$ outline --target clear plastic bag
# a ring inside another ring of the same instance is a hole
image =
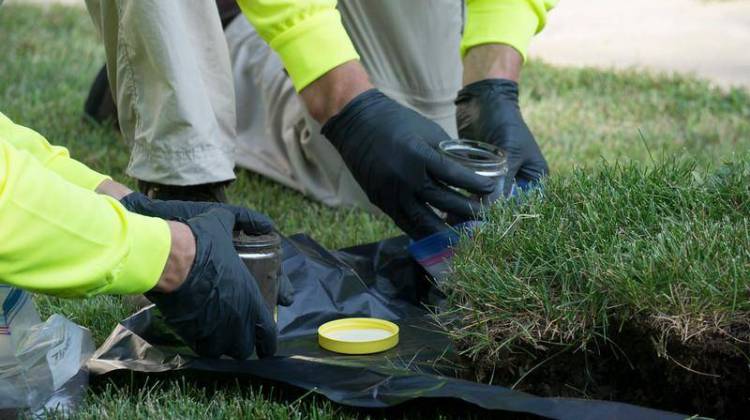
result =
[[[31,299],[30,294],[19,289],[0,285],[0,389],[0,409],[29,409],[33,412],[41,410],[70,410],[87,384],[88,378],[85,365],[95,348],[89,331],[60,315],[52,315],[47,321],[42,323]]]

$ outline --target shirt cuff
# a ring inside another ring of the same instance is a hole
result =
[[[278,53],[295,87],[298,92],[330,70],[346,62],[360,59],[342,24],[338,10],[332,9],[314,15],[296,24],[274,38],[269,45]]]
[[[91,294],[117,294],[124,295],[145,293],[153,288],[158,282],[166,265],[171,247],[171,234],[168,223],[164,220],[128,212],[123,209],[123,214],[127,219],[127,226],[129,242],[129,251],[117,273],[113,275],[112,281],[108,283],[104,290],[99,290]]]
[[[540,15],[528,1],[475,1],[467,9],[466,26],[461,45],[461,55],[464,56],[470,48],[478,45],[499,43],[508,45],[519,51],[525,62],[528,47],[533,36],[544,27],[544,13]]]
[[[75,160],[66,157],[55,159],[48,164],[47,168],[58,174],[67,180],[85,189],[93,191],[105,180],[112,178],[104,175],[93,170],[87,166]]]

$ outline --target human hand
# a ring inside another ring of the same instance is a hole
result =
[[[178,251],[183,247],[184,236],[173,235],[173,244],[165,274],[157,286],[145,296],[158,307],[167,322],[187,344],[201,356],[218,357],[224,354],[237,359],[247,359],[255,350],[260,358],[275,354],[277,333],[273,317],[264,301],[257,283],[238,256],[232,244],[233,228],[236,222],[233,214],[225,209],[214,208],[201,215],[188,219],[186,223],[192,236],[186,242],[194,241],[194,259],[172,258],[186,253]],[[186,267],[185,260],[190,268],[186,276],[178,282],[165,282],[169,272],[181,272],[176,267]],[[172,232],[179,231],[178,223],[171,222]]]
[[[250,235],[260,235],[267,234],[273,230],[273,222],[264,214],[250,210],[244,207],[212,202],[199,202],[168,200],[155,200],[141,193],[132,192],[119,200],[129,211],[148,216],[162,218],[168,220],[179,220],[184,221],[213,209],[219,208],[228,211],[234,215],[235,223],[233,230],[241,230]],[[279,277],[279,297],[278,304],[284,306],[290,306],[293,302],[294,289],[287,276],[283,275]]]
[[[480,212],[480,203],[457,192],[450,187],[456,187],[481,196],[491,192],[496,184],[490,179],[476,174],[442,155],[437,148],[440,141],[451,139],[438,125],[416,112],[397,103],[374,88],[355,97],[336,115],[330,118],[322,128],[322,132],[337,149],[357,181],[367,194],[370,201],[388,214],[401,229],[413,238],[417,239],[447,228],[446,224],[427,204],[462,219],[471,219]]]
[[[250,235],[260,235],[270,233],[273,229],[273,223],[269,217],[261,213],[253,211],[241,206],[212,202],[200,202],[169,200],[156,200],[137,192],[132,192],[119,200],[127,210],[142,215],[161,218],[167,220],[177,220],[184,221],[204,213],[212,209],[221,208],[233,214],[235,219],[233,230],[241,230]]]
[[[456,117],[460,137],[494,144],[507,154],[509,168],[505,183],[506,195],[515,181],[522,183],[535,183],[548,174],[548,165],[533,135],[523,119],[518,102],[518,84],[512,80],[502,79],[486,79],[469,84],[461,89],[456,100]]]

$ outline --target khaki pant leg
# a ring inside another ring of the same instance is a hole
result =
[[[454,100],[461,86],[463,66],[460,57],[460,44],[464,17],[464,0],[339,0],[338,5],[346,29],[361,57],[362,63],[370,76],[372,83],[385,94],[404,105],[414,109],[437,123],[451,136],[457,136]]]
[[[271,178],[331,206],[343,205],[360,207],[372,211],[378,210],[369,201],[336,151],[320,133],[320,125],[310,117],[286,74],[278,57],[260,38],[245,18],[238,17],[225,30],[232,60],[237,101],[238,128],[236,161],[238,165]],[[463,2],[459,0],[358,0],[340,0],[338,4],[346,27],[375,86],[397,101],[420,112],[438,123],[452,136],[456,136],[455,109],[453,101],[461,84],[462,68],[459,53],[463,15]]]
[[[170,1],[156,0],[87,0],[87,7],[104,41],[109,79],[118,109],[119,123],[125,139],[133,146],[127,174],[141,180],[171,185],[192,185],[233,179],[233,140],[235,133],[235,108],[230,61],[215,2],[210,0]]]
[[[330,206],[356,206],[371,210],[376,210],[354,179],[334,147],[320,133],[320,127],[307,113],[301,99],[297,94],[278,57],[261,38],[245,18],[239,16],[228,25],[225,32],[232,62],[237,102],[237,130],[236,159],[237,165],[263,175],[303,193]]]

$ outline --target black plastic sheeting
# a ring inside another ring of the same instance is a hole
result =
[[[372,244],[330,252],[305,235],[297,235],[284,240],[284,269],[295,288],[295,301],[291,307],[279,307],[278,322],[280,338],[278,356],[261,360],[206,359],[197,357],[169,330],[153,307],[145,309],[122,321],[90,361],[89,368],[93,375],[103,375],[124,369],[139,372],[218,373],[222,377],[252,377],[289,385],[320,394],[335,402],[349,406],[373,408],[394,406],[411,400],[443,398],[459,399],[487,410],[497,410],[564,419],[617,419],[684,418],[684,416],[623,403],[565,398],[543,398],[505,388],[459,379],[466,371],[461,365],[448,337],[440,332],[422,302],[435,301],[436,294],[423,292],[430,289],[423,270],[409,257],[406,249],[408,238],[399,237]],[[351,316],[375,317],[391,320],[400,326],[400,343],[396,348],[382,353],[363,356],[346,356],[324,350],[317,345],[317,327],[326,321]]]

